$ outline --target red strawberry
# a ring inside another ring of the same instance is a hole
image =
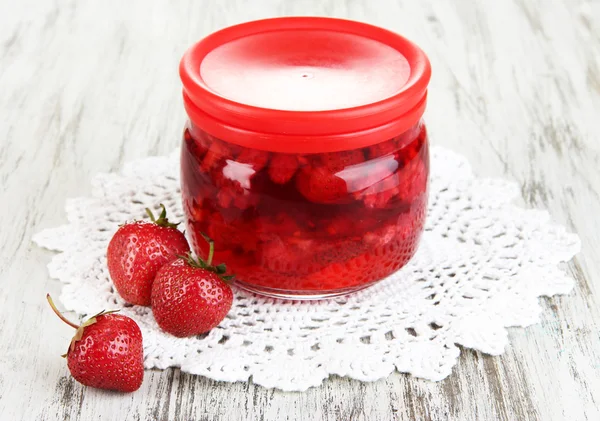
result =
[[[296,178],[296,186],[299,192],[308,200],[315,203],[330,203],[345,202],[352,198],[348,195],[348,189],[346,181],[338,177],[325,168],[305,167],[301,169]]]
[[[159,326],[165,331],[177,337],[185,337],[198,335],[209,331],[220,323],[225,317],[232,306],[233,296],[231,288],[225,281],[231,278],[223,276],[226,271],[224,263],[213,267],[212,262],[214,247],[212,240],[208,240],[210,249],[207,261],[201,259],[195,260],[189,255],[185,258],[179,258],[164,266],[157,275],[152,290],[152,311]]]
[[[365,157],[361,149],[356,149],[354,150],[343,151],[337,152],[325,153],[317,155],[315,157],[316,166],[322,166],[334,173],[342,170],[350,166],[363,163],[365,161]]]
[[[297,171],[299,164],[298,160],[295,155],[281,154],[275,154],[271,160],[268,171],[271,180],[277,184],[285,184],[290,181]]]
[[[161,204],[162,212],[156,220],[148,208],[147,210],[152,222],[145,222],[139,221],[125,224],[119,228],[110,241],[107,251],[107,260],[109,273],[118,292],[124,300],[132,304],[150,306],[150,300],[152,283],[157,272],[163,265],[176,258],[177,255],[183,255],[190,251],[188,243],[183,233],[176,229],[177,224],[170,223],[166,217],[166,208]]]
[[[63,321],[77,330],[65,355],[69,370],[75,379],[86,386],[123,392],[131,392],[137,390],[141,385],[144,377],[142,334],[136,322],[128,317],[104,311],[92,317],[79,326],[67,320],[56,308],[50,296],[46,296],[53,310]]]
[[[208,150],[201,163],[201,167],[204,172],[208,172],[216,166],[221,161],[225,159],[230,156],[230,149],[226,143],[211,136],[211,141]]]
[[[246,148],[247,149],[243,149],[236,159],[237,162],[251,165],[253,169],[257,172],[263,169],[267,164],[269,160],[269,152],[259,150]]]

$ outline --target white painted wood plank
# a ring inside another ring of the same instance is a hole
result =
[[[142,0],[94,2],[59,0],[53,2],[0,0],[0,197],[4,206],[0,239],[0,338],[0,420],[190,419],[267,420],[398,420],[403,419],[600,420],[600,352],[598,294],[600,287],[600,219],[600,181],[598,174],[600,155],[600,2],[592,0],[431,1],[385,0],[276,0],[242,1]],[[58,295],[59,283],[49,280],[45,268],[51,254],[30,244],[32,233],[64,222],[64,198],[89,194],[89,179],[99,171],[118,170],[129,159],[167,153],[178,144],[184,117],[176,65],[185,48],[203,35],[227,25],[269,16],[310,14],[345,17],[370,22],[401,32],[421,45],[430,56],[434,70],[427,119],[433,143],[449,146],[468,156],[479,174],[513,178],[521,184],[525,204],[548,208],[557,219],[582,235],[583,250],[571,268],[579,283],[571,296],[546,299],[540,325],[511,331],[511,345],[504,356],[494,358],[465,350],[452,376],[435,384],[396,374],[374,384],[334,378],[305,393],[286,394],[243,383],[219,383],[171,370],[147,372],[141,391],[125,396],[84,388],[70,379],[63,360],[58,357],[72,333],[55,319],[44,303],[45,291]]]

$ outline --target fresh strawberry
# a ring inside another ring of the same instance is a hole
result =
[[[233,296],[231,288],[225,281],[231,278],[224,276],[226,269],[224,263],[213,267],[212,260],[214,253],[213,241],[208,239],[210,248],[209,254],[206,261],[200,259],[194,260],[190,254],[184,258],[179,258],[164,266],[157,275],[152,290],[152,311],[159,326],[165,331],[177,337],[185,337],[198,335],[209,331],[220,323],[225,317],[232,306]]]
[[[322,167],[315,168],[308,166],[302,168],[296,177],[296,186],[298,191],[308,200],[315,203],[322,203],[326,204],[331,203],[347,202],[351,198],[348,193],[348,189],[346,181],[340,178],[327,169]]]
[[[285,184],[291,180],[297,171],[299,164],[298,160],[295,155],[283,154],[275,154],[271,160],[268,171],[269,176],[272,181],[277,184]]]
[[[107,253],[107,260],[109,273],[118,292],[124,300],[132,304],[141,305],[150,305],[152,283],[157,272],[163,265],[176,258],[177,255],[183,255],[190,251],[188,243],[183,233],[176,228],[177,224],[170,223],[167,218],[165,206],[161,205],[162,211],[158,219],[154,218],[151,211],[146,209],[152,222],[139,221],[122,225],[113,236],[108,246]]]
[[[143,363],[143,348],[141,331],[135,321],[128,317],[110,312],[101,312],[89,319],[79,326],[69,321],[58,311],[49,295],[47,299],[54,312],[66,323],[77,330],[64,357],[66,357],[69,370],[75,379],[86,386],[123,392],[131,392],[137,390],[141,386],[144,374]]]
[[[237,156],[236,161],[239,163],[250,164],[256,173],[264,168],[265,168],[269,160],[269,153],[265,151],[258,150],[254,149],[246,148],[241,151],[241,153]]]

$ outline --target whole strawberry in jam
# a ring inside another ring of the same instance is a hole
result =
[[[345,180],[337,176],[327,169],[322,167],[314,168],[309,166],[301,169],[296,177],[296,188],[309,202],[327,204],[347,201],[351,198],[348,193],[348,187]]]
[[[205,238],[209,243],[209,252],[207,260],[193,259],[190,254],[184,258],[179,258],[164,266],[157,274],[152,289],[152,311],[159,326],[165,331],[177,337],[193,336],[207,332],[219,324],[225,318],[232,305],[233,293],[227,282],[232,277],[224,276],[226,269],[224,264],[213,266],[214,244],[212,240]]]
[[[141,331],[135,321],[128,317],[110,312],[101,312],[89,319],[79,326],[66,319],[56,308],[50,296],[46,296],[53,310],[63,321],[77,330],[66,354],[68,368],[74,378],[83,385],[122,392],[131,392],[137,390],[141,386],[144,374],[143,363],[143,348]]]
[[[107,260],[109,273],[118,292],[127,302],[132,304],[150,306],[152,284],[156,274],[161,267],[178,256],[187,254],[190,249],[184,234],[175,227],[179,224],[170,223],[167,218],[165,206],[161,205],[162,211],[157,220],[150,210],[146,210],[152,222],[137,221],[132,223],[126,223],[117,230],[110,242],[107,251]]]
[[[352,150],[319,154],[315,156],[315,160],[316,166],[325,168],[334,173],[345,169],[350,166],[354,165],[361,164],[366,160],[363,152],[359,149]]]
[[[311,165],[303,167],[296,176],[296,186],[298,191],[307,199],[312,202],[326,204],[351,202],[352,198],[349,194],[349,187],[347,181],[344,177],[342,172],[352,166],[364,162],[364,153],[360,150],[345,151],[326,153],[315,155],[311,160]]]
[[[269,177],[275,184],[285,184],[291,180],[297,171],[299,164],[298,158],[294,155],[290,154],[275,154],[271,160],[268,170]]]

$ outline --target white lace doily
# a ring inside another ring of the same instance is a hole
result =
[[[184,371],[223,381],[247,381],[251,376],[255,384],[286,390],[302,390],[318,385],[331,374],[367,381],[378,380],[396,370],[431,380],[440,380],[449,375],[459,356],[459,345],[496,355],[502,353],[507,341],[506,326],[528,326],[538,321],[539,312],[538,297],[569,293],[574,283],[561,264],[571,259],[581,246],[578,237],[551,223],[547,212],[517,208],[510,201],[519,193],[516,185],[502,180],[473,178],[468,161],[453,152],[432,147],[430,197],[426,230],[417,254],[405,268],[372,287],[349,296],[316,302],[292,302],[260,297],[238,290],[228,317],[205,337],[177,338],[160,331],[149,308],[126,305],[112,287],[106,264],[106,247],[118,225],[145,216],[144,208],[165,204],[173,220],[183,220],[179,184],[179,151],[167,157],[153,157],[130,163],[121,174],[99,174],[93,180],[92,196],[69,200],[66,205],[68,225],[43,231],[33,238],[42,247],[59,251],[48,266],[50,275],[65,284],[60,298],[65,308],[86,316],[104,309],[123,308],[122,312],[136,320],[143,332],[146,368],[180,367]]]

